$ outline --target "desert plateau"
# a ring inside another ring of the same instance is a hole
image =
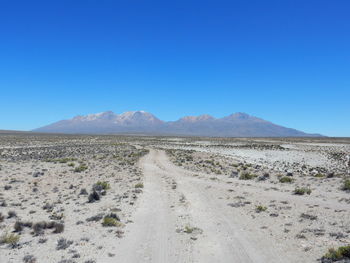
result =
[[[333,262],[338,248],[350,243],[350,193],[349,166],[350,140],[345,138],[235,138],[121,136],[63,135],[3,132],[0,137],[0,262],[13,263],[22,262],[26,263],[41,262],[49,263],[138,262]],[[338,262],[348,262],[345,257]]]

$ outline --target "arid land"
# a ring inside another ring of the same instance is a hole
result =
[[[204,138],[121,136],[95,136],[27,134],[3,132],[0,136],[0,262],[50,263],[137,262],[306,262],[334,262],[335,258],[327,250],[350,245],[350,169],[349,164],[350,138]],[[337,262],[348,262],[345,256]]]

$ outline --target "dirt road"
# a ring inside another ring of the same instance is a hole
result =
[[[240,229],[240,217],[235,217],[234,210],[228,208],[226,203],[217,198],[223,190],[218,183],[214,185],[196,178],[191,173],[173,165],[163,151],[151,150],[149,154],[142,159],[140,164],[144,173],[144,193],[139,201],[133,224],[128,225],[126,238],[121,240],[115,256],[110,262],[157,262],[161,263],[172,262],[293,262],[275,246],[268,242],[268,237],[263,239],[257,235],[249,236]]]

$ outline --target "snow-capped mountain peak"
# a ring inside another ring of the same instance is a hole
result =
[[[130,111],[120,114],[116,114],[111,111],[104,112],[82,116],[77,116],[69,120],[63,120],[34,130],[40,132],[70,133],[107,134],[130,133],[136,134],[189,135],[202,136],[243,137],[269,137],[277,136],[281,137],[290,136],[316,136],[292,129],[283,127],[245,113],[237,113],[218,119],[206,114],[198,116],[189,116],[181,118],[177,121],[165,122],[159,119],[151,113],[144,111]]]

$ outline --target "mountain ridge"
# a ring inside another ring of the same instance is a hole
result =
[[[290,128],[284,127],[246,113],[239,112],[220,118],[216,118],[207,114],[196,116],[185,116],[175,121],[165,121],[161,120],[151,113],[144,111],[130,111],[119,114],[109,111],[85,115],[79,115],[67,120],[63,120],[32,130],[36,132],[77,134],[75,133],[88,134],[113,134],[130,133],[143,134],[166,135],[200,136],[217,137],[310,137],[323,136],[318,134],[310,134]]]

